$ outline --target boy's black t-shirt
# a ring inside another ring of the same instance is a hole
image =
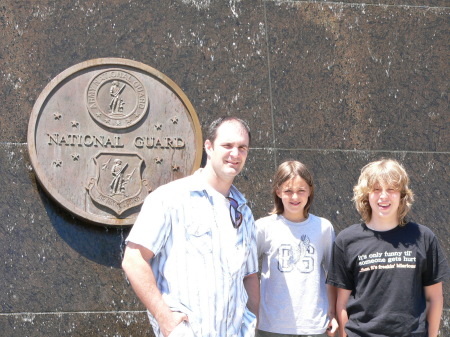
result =
[[[345,329],[349,336],[370,337],[394,336],[398,337],[427,336],[426,313],[426,304],[423,287],[443,281],[449,274],[449,267],[435,236],[431,230],[424,226],[411,222],[402,227],[399,226],[386,232],[379,232],[371,230],[364,224],[353,225],[339,233],[334,244],[333,257],[328,276],[327,283],[342,288],[352,290],[347,307],[349,319]]]

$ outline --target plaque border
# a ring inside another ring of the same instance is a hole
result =
[[[176,83],[167,76],[154,68],[141,62],[128,59],[110,57],[112,58],[103,58],[91,59],[74,65],[66,69],[57,75],[47,84],[38,97],[32,109],[28,125],[27,139],[29,156],[34,170],[36,178],[48,195],[66,210],[77,217],[99,226],[132,226],[135,220],[134,218],[104,218],[99,222],[98,217],[77,207],[76,213],[71,203],[66,200],[66,198],[59,194],[57,189],[48,182],[46,175],[39,162],[36,154],[35,129],[43,106],[49,96],[60,84],[71,76],[81,71],[98,66],[122,66],[148,73],[168,86],[175,93],[185,106],[189,114],[194,130],[195,146],[196,152],[194,160],[192,173],[196,171],[200,166],[203,152],[203,143],[201,126],[196,112],[192,104],[186,95]]]

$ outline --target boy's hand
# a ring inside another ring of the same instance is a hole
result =
[[[330,319],[327,330],[326,332],[328,336],[333,337],[336,335],[337,330],[339,326],[337,320],[333,317],[334,318]]]

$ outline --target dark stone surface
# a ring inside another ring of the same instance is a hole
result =
[[[448,85],[448,61],[445,51],[448,47],[445,29],[439,28],[448,25],[449,10],[404,7],[362,6],[307,4],[294,2],[281,4],[268,3],[267,15],[273,97],[276,145],[283,148],[316,149],[352,149],[418,151],[448,151],[450,146],[448,103],[446,92]],[[284,17],[280,21],[281,11]]]
[[[275,160],[274,151],[270,149],[251,149],[248,156],[246,164],[242,172],[237,177],[234,182],[235,186],[244,194],[253,213],[255,220],[268,214],[271,210],[273,206],[271,192],[271,185],[273,176],[277,166]]]
[[[195,2],[167,1],[162,5],[153,1],[135,2],[110,1],[106,3],[75,3],[68,1],[25,1],[19,2],[6,0],[0,8],[1,28],[5,35],[0,52],[1,68],[0,96],[9,98],[3,106],[0,121],[0,138],[12,142],[25,142],[29,115],[35,100],[50,80],[68,67],[89,59],[105,57],[122,57],[142,62],[157,69],[179,85],[191,101],[198,114],[202,115],[202,126],[209,124],[214,116],[226,114],[242,114],[259,127],[254,141],[267,146],[271,141],[271,130],[267,65],[267,47],[263,21],[264,11],[261,1],[247,1],[230,8],[227,2],[216,1],[198,9]],[[7,123],[9,128],[1,127]]]
[[[114,337],[137,336],[135,337],[144,336],[150,337],[154,336],[153,332],[148,323],[148,319],[145,312],[88,312],[74,313],[70,312],[40,313],[30,313],[16,314],[0,317],[0,324],[3,336],[30,336],[37,337],[60,336],[80,337],[93,336]]]
[[[0,204],[0,214],[2,221],[0,236],[0,247],[4,262],[0,267],[3,285],[0,300],[3,313],[64,311],[62,312],[120,310],[140,307],[120,268],[124,236],[128,233],[128,229],[120,229],[99,227],[84,223],[61,209],[37,187],[24,145],[10,145],[0,146],[0,182],[4,188],[5,201]]]
[[[137,300],[120,267],[124,239],[130,229],[97,227],[76,218],[59,207],[37,184],[27,153],[27,125],[34,102],[51,79],[64,70],[85,60],[103,57],[121,57],[143,62],[162,72],[180,86],[192,103],[204,128],[215,118],[224,114],[238,115],[248,120],[252,129],[253,141],[246,168],[235,181],[247,198],[257,220],[272,209],[271,180],[277,165],[287,159],[297,159],[307,164],[315,176],[316,193],[311,212],[329,219],[338,231],[360,220],[351,201],[353,187],[363,164],[381,157],[392,157],[401,161],[409,172],[416,199],[410,218],[429,227],[436,233],[445,252],[450,257],[449,225],[449,173],[450,117],[448,106],[448,34],[450,9],[448,0],[383,0],[331,2],[281,1],[206,1],[184,0],[127,2],[114,0],[103,3],[46,0],[30,1],[3,0],[0,5],[0,27],[3,36],[0,45],[0,183],[3,191],[0,206],[0,254],[4,261],[1,265],[0,324],[5,336],[135,336],[152,335],[142,304]],[[441,336],[450,335],[450,284],[445,284],[445,310]]]
[[[374,5],[400,6],[409,7],[420,7],[424,8],[437,7],[448,7],[448,0],[390,0],[345,0],[340,2],[348,4]],[[322,2],[326,5],[326,0]]]

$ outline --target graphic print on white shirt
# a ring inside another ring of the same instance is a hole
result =
[[[278,268],[280,272],[290,272],[296,269],[303,273],[311,273],[314,269],[314,256],[315,248],[311,245],[309,237],[306,235],[302,235],[300,240],[296,243],[291,243],[281,244],[278,250]]]

